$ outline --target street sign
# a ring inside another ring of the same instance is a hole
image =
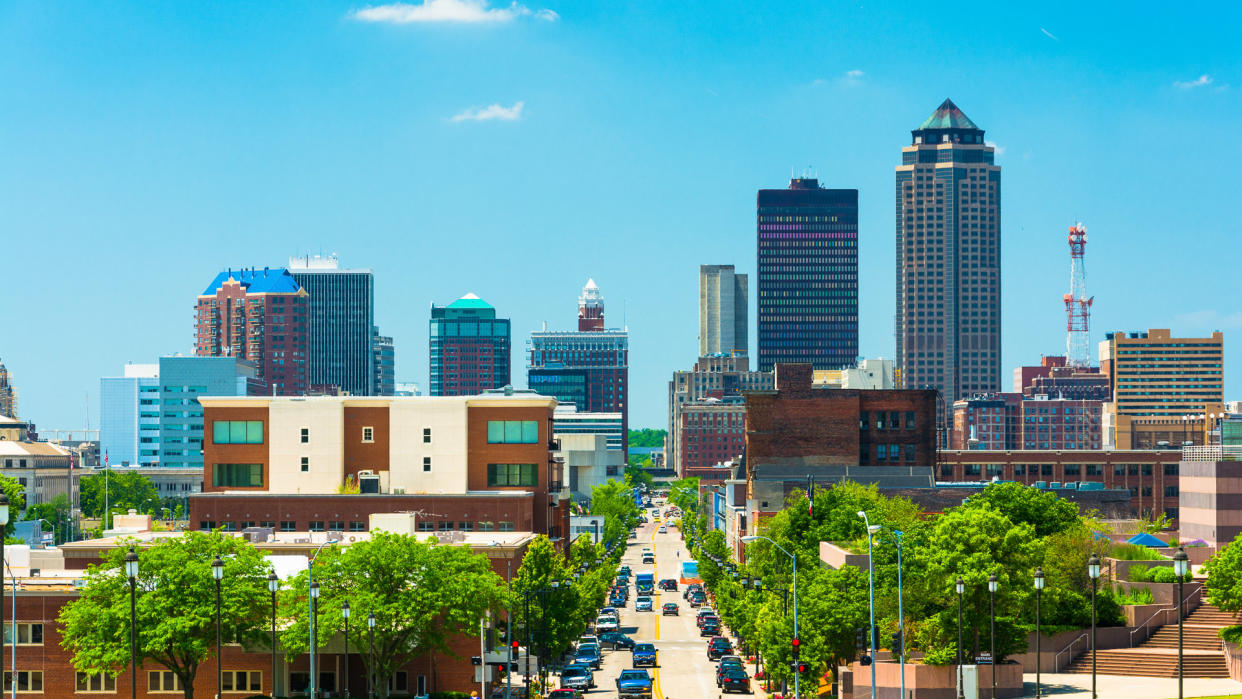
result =
[[[989,665],[993,664],[992,659],[990,652],[982,652],[975,657],[976,664],[983,665]]]

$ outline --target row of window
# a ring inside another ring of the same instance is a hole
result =
[[[874,423],[875,429],[902,429],[902,413],[897,411],[876,411]],[[866,430],[871,429],[871,413],[867,411],[860,411],[860,429]],[[915,413],[907,410],[904,414],[904,429],[914,429],[916,425]]]

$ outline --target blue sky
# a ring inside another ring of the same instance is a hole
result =
[[[43,1],[0,3],[0,260],[0,358],[16,376],[23,415],[46,428],[81,427],[87,393],[95,407],[100,377],[119,374],[123,364],[191,350],[193,299],[222,267],[280,265],[291,253],[338,252],[344,264],[375,269],[380,329],[395,336],[399,379],[427,384],[427,306],[476,292],[514,320],[515,378],[524,381],[523,345],[532,329],[573,325],[577,292],[593,276],[606,296],[610,326],[626,321],[631,332],[631,425],[664,426],[668,374],[693,362],[697,349],[697,265],[730,263],[754,273],[754,191],[785,185],[791,172],[811,166],[825,185],[860,189],[860,348],[863,355],[893,357],[893,171],[910,131],[949,96],[997,143],[1002,169],[1004,367],[1063,352],[1068,263],[1064,229],[1077,219],[1089,226],[1088,291],[1096,296],[1093,342],[1107,330],[1169,327],[1185,335],[1225,330],[1227,363],[1242,359],[1232,334],[1242,327],[1234,270],[1242,247],[1237,210],[1242,74],[1234,33],[1242,10],[1222,2],[1206,13],[1115,3],[1009,3],[655,2],[525,1],[516,5],[458,0],[383,6],[327,2],[97,3]],[[1237,372],[1227,372],[1226,398],[1242,398]]]

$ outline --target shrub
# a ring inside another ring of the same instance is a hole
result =
[[[1149,578],[1151,582],[1160,583],[1169,583],[1176,582],[1177,576],[1171,568],[1165,567],[1160,567],[1151,571]]]
[[[1235,625],[1222,628],[1219,632],[1219,636],[1225,641],[1231,643],[1238,644],[1242,643],[1242,625]]]
[[[1119,560],[1139,561],[1146,560],[1164,560],[1164,557],[1147,547],[1134,544],[1123,543],[1113,547],[1112,556]]]
[[[1154,603],[1154,599],[1150,588],[1144,587],[1142,588],[1134,588],[1128,593],[1120,591],[1116,592],[1116,600],[1119,605],[1145,605]]]
[[[1129,568],[1129,580],[1133,582],[1147,582],[1151,581],[1149,566],[1143,565],[1134,565]]]

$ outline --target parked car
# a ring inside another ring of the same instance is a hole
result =
[[[602,615],[597,618],[595,625],[596,634],[600,634],[611,631],[616,631],[620,628],[616,617],[609,615]]]
[[[721,627],[719,621],[715,619],[708,619],[700,627],[700,636],[715,636],[719,634]]]
[[[727,655],[720,658],[716,671],[716,683],[718,687],[721,686],[721,681],[723,674],[728,668],[733,667],[744,668],[740,657],[736,655]]]
[[[638,535],[636,530],[630,530],[630,531],[627,538],[630,539],[637,539]]]
[[[632,667],[647,666],[655,667],[657,664],[657,652],[653,643],[636,643],[632,649]]]
[[[704,594],[700,592],[697,592],[690,595],[688,599],[692,607],[698,608],[705,603],[706,598]]]
[[[617,690],[620,697],[638,697],[642,699],[650,699],[652,695],[652,679],[645,670],[629,669],[631,670],[622,670],[616,681]]]
[[[715,661],[726,655],[731,655],[733,651],[731,644],[728,639],[720,636],[714,636],[709,641],[707,647],[707,656],[710,661]]]
[[[647,596],[641,596],[636,599],[635,608],[635,612],[642,612],[644,611],[649,612],[653,611],[653,602],[651,597]]]
[[[627,577],[632,573],[631,568],[627,565],[622,565],[618,570],[618,575],[623,575]]]
[[[746,693],[751,693],[750,681],[747,672],[741,667],[729,667],[723,674],[719,682],[722,692],[727,692],[736,691]]]
[[[578,699],[578,693],[576,690],[567,688],[560,688],[550,691],[547,699]]]
[[[599,616],[611,616],[617,618],[619,623],[619,612],[616,608],[612,607],[604,607],[599,611]]]
[[[560,682],[560,687],[573,689],[583,691],[587,690],[594,686],[593,674],[586,666],[574,664],[564,668],[561,673]]]
[[[572,662],[584,664],[594,669],[598,670],[601,666],[602,658],[597,646],[593,645],[579,647]]]
[[[578,645],[597,644],[600,642],[596,635],[588,634],[583,634],[578,640]]]
[[[676,579],[670,578],[668,579],[664,579],[659,582],[660,589],[666,591],[678,591],[678,584]]]
[[[635,646],[635,641],[630,637],[620,632],[606,632],[600,636],[600,643],[603,647],[615,650],[620,648],[631,649]]]
[[[690,583],[686,588],[683,593],[683,598],[689,599],[690,595],[696,592],[702,593],[703,589],[701,583]]]
[[[662,616],[671,615],[679,615],[679,606],[674,602],[663,603],[662,610]]]
[[[720,617],[714,614],[701,616],[696,619],[696,624],[701,630],[705,625],[712,624],[720,625]]]

